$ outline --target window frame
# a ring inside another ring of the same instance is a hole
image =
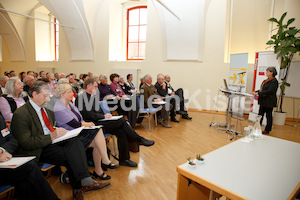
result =
[[[55,55],[54,60],[57,61],[59,60],[59,38],[57,38],[57,34],[59,34],[59,23],[57,19],[55,17],[54,19],[54,24],[55,22],[54,27],[54,49]]]
[[[134,25],[134,26],[138,26],[139,27],[138,32],[138,42],[130,42],[128,41],[129,39],[129,14],[131,10],[139,9],[144,8],[148,9],[147,8],[147,6],[137,6],[129,8],[127,10],[127,42],[126,41],[127,47],[126,56],[126,60],[145,60],[146,56],[142,59],[141,57],[140,59],[139,50],[139,44],[141,43],[145,43],[146,45],[146,41],[142,42],[140,42],[140,26],[141,28],[140,19],[140,9],[139,12],[139,23],[138,25]],[[129,44],[131,43],[138,43],[138,58],[136,59],[132,59],[128,58],[128,52]],[[144,24],[143,24],[141,25],[146,25]],[[147,23],[146,26],[147,28]],[[147,41],[147,38],[146,39]]]

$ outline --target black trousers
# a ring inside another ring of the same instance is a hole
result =
[[[259,115],[263,116],[262,117],[260,123],[261,125],[264,117],[265,112],[266,113],[267,123],[265,128],[265,132],[266,131],[270,132],[272,129],[272,115],[273,107],[268,107],[260,106],[259,111]]]
[[[58,198],[54,192],[45,178],[37,164],[33,161],[31,161],[15,169],[0,169],[0,185],[11,185],[15,186],[15,195],[18,199],[33,200],[38,200],[42,199],[47,200],[53,200]]]
[[[90,176],[88,169],[86,155],[84,147],[81,141],[76,137],[66,141],[44,147],[40,157],[40,162],[44,162],[60,166],[64,166],[67,168],[70,180],[71,185],[73,189],[81,189],[81,181],[82,179]]]
[[[180,88],[179,89],[175,91],[175,95],[178,95],[180,99],[180,111],[187,113],[186,109],[184,105],[184,95],[183,90],[184,89]],[[175,108],[177,108],[176,106]]]
[[[113,104],[109,103],[109,107],[112,107],[117,106],[116,112],[117,110],[118,115],[127,115],[129,123],[134,130],[136,123],[137,117],[139,110],[139,106],[138,102],[137,95],[133,95],[131,98],[134,100],[126,100],[122,99],[117,102],[117,104]],[[123,110],[121,104],[124,106],[124,105],[128,108],[134,107],[133,108],[135,109],[131,109],[127,111],[125,111]],[[106,101],[110,102],[113,101],[109,99]],[[122,104],[121,102],[122,100]],[[136,105],[133,105],[134,104]]]
[[[119,159],[120,161],[129,160],[130,158],[128,144],[128,140],[129,142],[136,141],[140,141],[142,137],[138,135],[126,122],[124,118],[122,118],[118,120],[109,121],[111,120],[105,121],[99,121],[98,120],[97,125],[102,125],[103,127],[103,132],[105,133],[109,133],[117,136],[118,141]]]

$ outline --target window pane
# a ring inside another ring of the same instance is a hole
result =
[[[146,51],[146,43],[139,43],[139,59],[145,59]]]
[[[56,56],[55,60],[58,60],[59,58],[59,46],[56,46]]]
[[[56,39],[56,44],[54,45],[59,45],[59,32],[57,32],[55,33]]]
[[[129,13],[129,25],[138,25],[139,23],[139,9],[133,9],[135,10],[130,10]]]
[[[140,26],[140,32],[139,41],[144,42],[146,41],[146,35],[147,27],[145,26]]]
[[[128,59],[138,59],[138,43],[128,43]]]
[[[132,26],[134,27],[129,27],[128,36],[128,42],[138,42],[139,35],[138,37],[138,35],[139,31],[138,33],[139,27],[137,26]]]
[[[141,25],[146,24],[147,24],[147,8],[141,8],[140,11],[140,24],[143,24]]]

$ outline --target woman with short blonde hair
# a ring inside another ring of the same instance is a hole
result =
[[[104,173],[101,167],[101,160],[103,167],[113,169],[118,167],[120,165],[114,165],[109,159],[107,155],[107,149],[105,139],[101,128],[96,128],[94,122],[85,122],[82,117],[78,109],[71,103],[73,96],[72,87],[68,84],[59,84],[56,89],[56,95],[58,99],[55,104],[54,109],[54,113],[56,121],[56,125],[59,127],[62,127],[68,130],[72,130],[82,126],[87,127],[91,127],[91,129],[83,129],[78,136],[81,141],[86,149],[89,147],[93,147],[93,156],[95,168],[95,171],[93,172],[93,176],[102,180],[107,180],[111,178],[110,176]]]

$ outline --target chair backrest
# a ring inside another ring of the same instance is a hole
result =
[[[138,102],[139,104],[138,103],[139,107],[140,110],[144,108],[143,102],[141,102],[140,97],[140,95],[136,96],[138,97]]]
[[[104,114],[108,114],[106,113],[111,114],[109,107],[107,103],[107,101],[100,101],[100,106],[104,113]]]

